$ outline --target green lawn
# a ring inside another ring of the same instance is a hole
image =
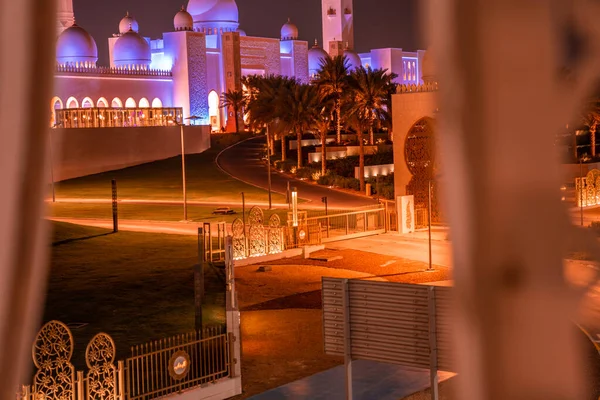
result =
[[[193,265],[197,262],[197,238],[192,236],[122,232],[113,234],[106,230],[61,223],[52,223],[54,232],[44,322],[55,319],[68,324],[88,324],[72,331],[75,341],[74,364],[82,366],[86,344],[92,336],[100,332],[106,332],[112,336],[117,346],[117,359],[123,359],[128,356],[130,346],[194,330],[194,317]],[[224,285],[220,270],[211,267],[206,273],[206,297],[203,312],[205,325],[221,324],[225,322],[224,299]]]
[[[150,220],[171,221],[181,221],[183,218],[183,209],[181,205],[132,204],[118,204],[118,214],[120,219]],[[68,203],[50,203],[49,208],[49,216],[60,218],[81,218],[112,219],[112,209],[111,204]],[[219,222],[224,221],[230,223],[236,218],[242,218],[242,208],[232,207],[236,214],[230,215],[216,215],[211,213],[215,207],[188,205],[188,220],[198,222]],[[266,223],[271,214],[277,213],[284,224],[287,217],[287,209],[283,210],[274,210],[270,211],[263,208]],[[246,212],[250,211],[248,206]]]
[[[158,161],[123,169],[81,177],[60,182],[55,185],[57,199],[69,197],[107,199],[111,199],[111,180],[116,178],[119,198],[182,200],[181,156]],[[214,147],[203,153],[186,156],[186,175],[188,200],[223,202],[230,201],[241,202],[241,192],[245,193],[246,202],[268,202],[268,192],[234,179],[220,170],[214,161],[215,157],[225,145],[216,143]],[[274,193],[271,200],[275,203],[285,203],[285,196]]]

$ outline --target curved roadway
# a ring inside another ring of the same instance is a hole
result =
[[[268,189],[268,181],[267,166],[261,159],[261,150],[265,144],[265,137],[261,136],[238,143],[224,150],[216,159],[217,165],[228,174],[239,180],[264,189]],[[330,189],[326,187],[287,177],[277,172],[272,169],[272,191],[280,193],[285,195],[288,181],[290,182],[290,187],[297,187],[299,198],[309,201],[312,205],[322,207],[321,197],[327,196],[329,208],[342,208],[346,209],[377,204],[376,200],[363,196]]]

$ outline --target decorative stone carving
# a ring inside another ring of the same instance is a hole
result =
[[[190,115],[200,117],[200,124],[209,124],[209,107],[208,103],[207,72],[206,43],[205,34],[194,32],[189,32],[187,36],[187,48],[188,62],[190,110]]]

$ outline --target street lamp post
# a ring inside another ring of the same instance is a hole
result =
[[[429,249],[429,263],[427,271],[430,272],[434,271],[432,265],[432,239],[431,235],[432,215],[432,183],[430,179],[428,185],[428,219]]]
[[[581,226],[585,225],[584,224],[583,219],[583,182],[584,184],[583,171],[582,160],[580,157],[579,161],[580,167],[580,177],[579,181],[580,195],[580,214]]]
[[[187,197],[186,180],[185,157],[184,127],[183,123],[179,123],[180,129],[181,150],[182,166],[182,172],[183,194],[183,212],[184,216],[183,220],[187,222]]]
[[[271,168],[270,155],[271,151],[270,146],[270,135],[269,128],[267,125],[267,134],[266,138],[267,142],[267,153],[268,185],[268,192],[269,210],[273,209],[272,208],[272,200],[271,179]]]

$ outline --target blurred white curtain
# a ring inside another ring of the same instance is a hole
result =
[[[573,336],[577,333],[572,321],[578,300],[564,282],[562,262],[567,237],[579,234],[570,225],[558,194],[560,183],[559,158],[553,144],[554,135],[571,121],[600,71],[598,60],[598,24],[594,20],[600,13],[599,3],[586,0],[563,1],[481,0],[430,0],[422,23],[429,33],[440,86],[439,144],[443,150],[445,169],[444,196],[452,231],[457,320],[455,343],[459,376],[459,392],[455,398],[464,400],[585,399],[581,357]],[[559,77],[566,55],[566,40],[569,27],[578,31],[591,47],[581,49],[580,58],[569,59],[575,80],[569,83]]]
[[[14,399],[18,384],[29,380],[23,378],[30,361],[32,340],[39,323],[46,283],[48,242],[47,227],[43,219],[44,211],[43,197],[48,187],[47,175],[44,169],[49,120],[53,61],[56,30],[56,16],[54,0],[0,0],[0,242],[0,399]]]

